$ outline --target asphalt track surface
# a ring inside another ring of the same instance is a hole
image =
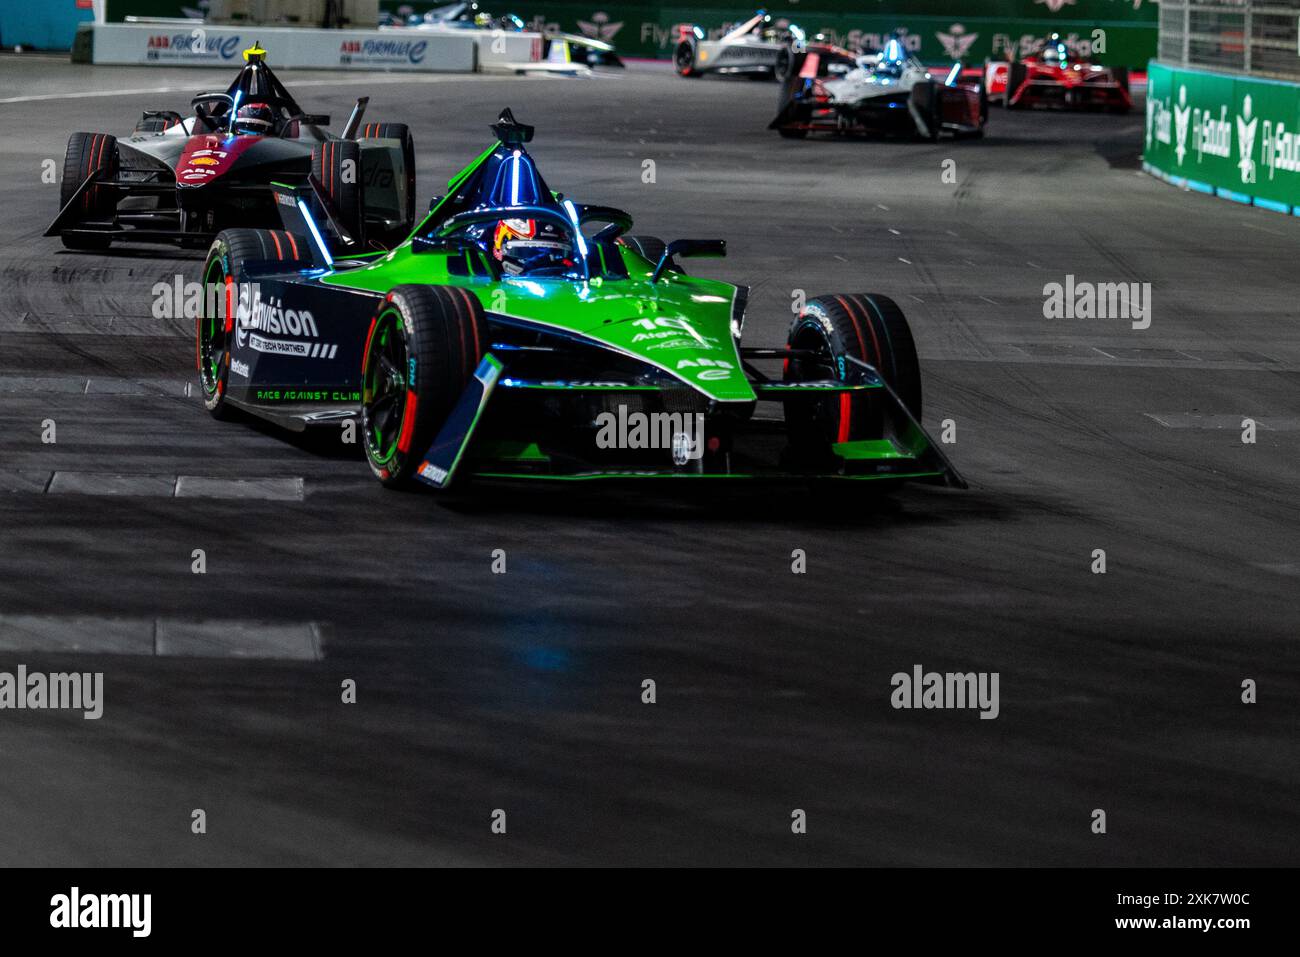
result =
[[[197,276],[198,258],[157,248],[76,255],[40,235],[57,208],[58,187],[39,175],[74,130],[128,132],[143,108],[181,107],[191,91],[228,83],[226,72],[76,67],[51,59],[3,57],[0,70],[0,670],[104,671],[105,716],[96,722],[65,712],[0,711],[0,862],[11,864],[586,864],[1295,865],[1298,827],[1297,486],[1300,362],[1294,279],[1299,220],[1178,191],[1139,173],[1142,117],[994,113],[984,142],[786,142],[766,130],[776,88],[743,80],[686,81],[645,68],[594,80],[282,74],[306,107],[344,117],[355,95],[371,95],[368,117],[412,124],[424,197],[484,147],[501,106],[539,127],[532,152],[555,189],[631,210],[641,233],[728,239],[730,254],[701,272],[753,285],[747,341],[782,344],[793,293],[882,291],[908,312],[923,362],[927,427],[956,422],[950,453],[971,489],[912,488],[884,501],[817,502],[798,490],[750,488],[702,496],[644,490],[486,491],[452,500],[383,491],[351,447],[293,440],[268,428],[213,422],[185,389],[194,368],[191,324],[151,317],[153,283]],[[891,675],[924,669],[1000,673],[1000,716],[890,708]],[[1151,283],[1153,323],[1043,318],[1043,285],[1066,278]],[[1255,445],[1241,442],[1242,417],[1260,422]],[[1258,682],[1258,704],[1240,702],[1242,680]],[[190,833],[194,808],[207,812],[207,835]],[[807,574],[791,574],[792,550],[807,552]],[[807,834],[791,833],[792,810],[807,811]],[[1093,549],[1106,550],[1107,574],[1092,574]],[[505,836],[489,829],[496,808],[508,812]],[[491,573],[492,550],[505,550],[507,574]],[[357,681],[357,704],[340,702],[344,680]],[[645,678],[657,682],[657,704],[640,701]],[[191,573],[195,548],[206,551],[207,574]],[[56,421],[57,443],[41,443],[43,420]],[[1096,808],[1107,812],[1107,834],[1091,833]]]

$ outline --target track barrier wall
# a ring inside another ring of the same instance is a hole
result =
[[[143,64],[207,66],[242,63],[242,51],[256,41],[269,51],[274,66],[331,69],[384,70],[420,72],[470,72],[478,66],[478,49],[481,38],[467,32],[464,36],[425,32],[249,27],[227,27],[200,25],[111,23],[93,25],[92,32],[90,59],[95,64]],[[520,60],[528,60],[532,46],[526,39],[518,41]]]
[[[1300,85],[1280,81],[1183,68],[1152,62],[1149,67],[1143,166],[1149,173],[1180,187],[1284,213],[1300,215]]]
[[[515,12],[536,32],[583,34],[612,42],[622,56],[669,59],[677,41],[675,25],[692,22],[715,34],[750,17],[761,5],[778,21],[794,22],[810,33],[825,33],[853,47],[861,40],[877,44],[895,30],[904,31],[910,48],[926,61],[962,60],[975,64],[990,56],[1025,55],[1046,35],[1055,31],[1077,46],[1095,43],[1101,30],[1102,47],[1092,54],[1098,62],[1139,67],[1156,55],[1157,6],[1149,0],[891,0],[888,13],[872,12],[879,5],[858,0],[785,0],[690,3],[655,2],[603,3],[598,0],[527,0],[515,3],[484,3],[484,7],[496,13]],[[121,22],[127,17],[184,17],[189,0],[106,0],[106,21]],[[422,13],[446,4],[448,0],[381,0],[379,9],[390,14]]]

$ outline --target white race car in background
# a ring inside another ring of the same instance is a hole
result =
[[[477,30],[535,35],[541,42],[541,58],[548,61],[570,63],[575,57],[589,66],[603,66],[620,67],[625,66],[610,43],[587,36],[567,33],[545,33],[532,31],[522,18],[514,14],[496,16],[482,9],[477,2],[458,2],[435,8],[420,16],[413,15],[405,20],[390,17],[387,26],[438,32]]]
[[[988,113],[988,96],[981,81],[969,82],[962,78],[960,63],[937,75],[906,51],[900,40],[892,37],[880,53],[857,54],[830,44],[811,42],[794,55],[791,72],[781,92],[778,115],[769,126],[786,138],[801,139],[812,133],[848,134],[875,133],[898,133],[935,142],[943,132],[963,137],[982,137]]]
[[[772,78],[783,80],[788,74],[793,53],[804,41],[804,32],[792,24],[775,22],[765,11],[759,10],[753,17],[716,39],[709,39],[705,30],[698,25],[686,24],[679,26],[679,39],[674,51],[674,65],[680,76],[698,77],[706,73],[745,74],[758,78]]]

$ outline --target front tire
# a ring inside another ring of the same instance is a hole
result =
[[[227,395],[231,359],[236,333],[235,326],[243,262],[278,260],[285,263],[286,269],[310,267],[307,239],[284,230],[228,229],[220,232],[211,244],[203,269],[203,308],[196,327],[196,363],[205,408],[217,419],[227,418],[229,410]],[[216,302],[207,292],[215,286],[220,290]]]
[[[373,473],[387,488],[410,484],[426,452],[474,375],[487,343],[487,324],[482,306],[474,294],[455,286],[400,285],[392,290],[381,304],[368,334],[363,358],[361,423],[367,460]]]
[[[787,338],[788,348],[807,353],[787,360],[784,376],[786,382],[852,379],[850,357],[873,366],[918,421],[923,413],[920,369],[913,338],[903,312],[893,300],[879,294],[841,294],[810,298],[793,322]],[[884,399],[869,391],[825,397],[801,397],[786,401],[786,422],[792,448],[802,454],[824,455],[832,444],[880,436]]]

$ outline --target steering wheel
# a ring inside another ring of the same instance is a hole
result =
[[[510,255],[501,250],[500,255],[501,262],[507,262],[518,268],[520,276],[530,276],[544,275],[543,270],[554,270],[556,275],[563,275],[566,271],[577,267],[577,261],[555,250],[545,249],[523,258]]]

